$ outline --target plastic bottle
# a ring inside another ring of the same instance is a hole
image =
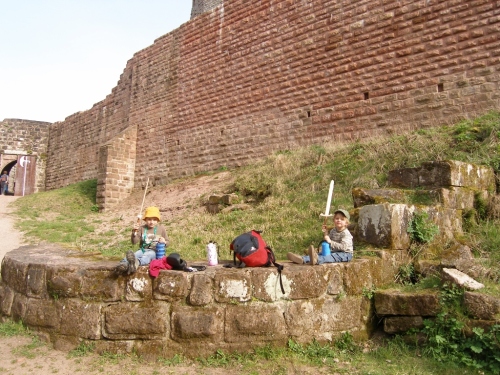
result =
[[[164,257],[165,255],[165,243],[160,243],[159,241],[156,245],[156,259],[160,259]]]
[[[207,252],[207,257],[208,265],[210,266],[214,266],[218,264],[217,248],[217,244],[215,242],[211,241],[207,244],[206,248]]]

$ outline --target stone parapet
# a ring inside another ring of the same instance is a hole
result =
[[[361,339],[367,339],[374,327],[372,303],[364,291],[390,283],[401,264],[407,261],[405,251],[378,251],[376,256],[356,259],[348,263],[329,264],[320,266],[301,265],[285,262],[282,278],[285,294],[281,292],[277,270],[273,267],[265,268],[225,268],[220,265],[196,272],[162,271],[157,278],[151,278],[146,267],[140,267],[137,273],[129,276],[117,276],[112,273],[116,262],[89,258],[80,253],[50,245],[23,246],[7,254],[2,262],[0,292],[0,311],[3,316],[22,321],[57,348],[67,350],[74,348],[83,340],[95,340],[98,351],[133,352],[169,356],[176,352],[191,356],[211,354],[218,349],[233,351],[269,343],[285,345],[289,338],[302,342],[331,340],[347,331]]]

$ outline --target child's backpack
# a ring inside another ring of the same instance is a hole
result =
[[[261,235],[261,231],[252,230],[251,232],[244,233],[235,238],[230,245],[230,249],[234,252],[233,257],[234,263],[236,266],[236,257],[240,262],[240,268],[243,264],[248,267],[267,267],[273,265],[278,269],[281,290],[283,294],[285,293],[281,277],[281,271],[283,270],[283,266],[277,263],[276,264],[275,256],[272,250],[265,242]]]

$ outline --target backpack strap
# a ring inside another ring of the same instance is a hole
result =
[[[278,264],[275,260],[275,256],[273,250],[268,246],[266,246],[266,250],[268,251],[268,255],[269,263],[275,266],[277,269],[279,275],[280,287],[283,294],[285,294],[285,291],[283,286],[282,277],[282,271],[284,268],[284,266],[280,264]]]

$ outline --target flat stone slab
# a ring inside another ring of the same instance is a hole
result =
[[[484,284],[478,282],[470,277],[466,274],[456,269],[450,268],[443,268],[442,272],[444,280],[450,281],[457,285],[464,287],[469,290],[476,290],[484,288]]]

